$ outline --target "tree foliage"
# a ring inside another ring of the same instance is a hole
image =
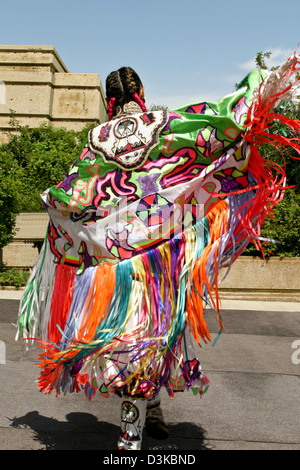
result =
[[[258,52],[255,59],[256,67],[259,68],[264,69],[264,70],[268,69],[265,59],[266,59],[270,58],[272,53],[269,51],[265,52],[262,51]]]
[[[45,189],[60,182],[64,177],[67,169],[75,160],[78,156],[83,136],[86,136],[88,131],[93,125],[85,126],[80,132],[54,127],[50,125],[41,125],[40,127],[31,129],[27,126],[19,126],[13,117],[10,124],[17,132],[10,135],[9,142],[0,146],[0,159],[4,160],[8,158],[12,161],[22,177],[22,181],[18,188],[20,197],[19,204],[19,211],[24,212],[43,211],[40,195]]]
[[[260,147],[259,152],[264,159],[274,162],[280,166],[284,171],[286,175],[286,185],[290,189],[286,189],[283,200],[276,205],[271,218],[267,218],[262,229],[262,236],[268,239],[276,240],[276,243],[271,243],[265,246],[265,249],[270,251],[271,255],[296,257],[300,256],[300,166],[299,156],[293,148],[281,149],[268,144]],[[289,102],[284,102],[277,111],[293,120],[300,120],[300,106]],[[282,135],[288,138],[295,138],[295,135],[290,128],[275,121],[269,132],[273,134]],[[270,52],[265,53],[259,52],[256,57],[256,63],[258,67],[267,69],[265,58],[269,58],[271,54]],[[254,246],[249,246],[244,254],[262,255],[256,251]],[[300,139],[299,132],[296,138]]]
[[[95,124],[86,125],[80,132],[54,127],[46,124],[39,127],[31,129],[27,126],[20,126],[12,113],[10,123],[12,131],[9,135],[9,139],[7,143],[0,145],[0,249],[12,241],[15,229],[16,215],[21,212],[34,212],[43,211],[40,194],[47,188],[56,184],[64,178],[67,169],[78,156],[83,138]]]
[[[20,210],[21,206],[21,200],[20,195],[22,176],[23,172],[14,159],[10,154],[4,155],[0,153],[0,249],[12,241],[14,234],[16,215]]]

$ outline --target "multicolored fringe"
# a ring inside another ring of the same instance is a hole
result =
[[[267,142],[276,146],[290,146],[300,153],[299,135],[300,122],[289,120],[274,111],[275,106],[284,99],[292,99],[298,83],[289,84],[290,77],[295,73],[299,58],[295,56],[278,72],[272,74],[262,83],[257,97],[250,109],[243,133],[244,144],[250,153],[248,172],[251,183],[247,189],[228,194],[214,194],[220,201],[197,224],[175,237],[148,251],[114,265],[91,266],[79,275],[74,267],[63,264],[55,265],[53,256],[46,243],[30,279],[20,307],[19,320],[20,336],[28,340],[37,338],[43,351],[38,358],[41,369],[39,386],[46,394],[55,388],[57,393],[83,390],[90,400],[98,389],[103,396],[116,392],[148,397],[159,392],[163,385],[171,396],[175,390],[191,389],[200,395],[207,390],[209,383],[193,350],[190,334],[200,346],[212,340],[205,319],[205,305],[215,311],[221,332],[223,328],[218,287],[220,269],[227,269],[226,276],[232,264],[250,242],[262,249],[261,227],[266,217],[272,215],[274,206],[282,199],[286,185],[284,170],[274,163],[263,160],[256,147]],[[293,129],[295,137],[291,139],[269,133],[270,125],[275,119]]]
[[[176,389],[192,388],[194,392],[203,394],[210,383],[203,373],[191,345],[190,333],[200,346],[212,340],[204,316],[205,304],[214,309],[222,332],[223,328],[218,291],[218,271],[227,264],[228,270],[235,256],[236,244],[232,242],[241,225],[237,215],[237,204],[245,207],[252,196],[249,191],[218,203],[211,212],[195,225],[178,236],[145,253],[115,265],[106,265],[87,268],[81,275],[76,275],[74,267],[57,264],[50,308],[43,295],[35,305],[35,323],[44,325],[38,344],[44,350],[39,359],[42,371],[39,381],[40,389],[49,394],[54,387],[59,392],[78,391],[83,387],[88,398],[92,397],[98,388],[104,397],[116,389],[145,396],[151,396],[165,386],[171,396]],[[25,331],[20,332],[29,340],[34,330],[34,324],[28,320],[32,310],[26,309],[28,302],[21,306],[20,323]],[[47,268],[44,260],[52,255],[49,251],[41,257],[37,273],[43,273]],[[34,275],[28,286],[26,298],[39,289],[32,289],[32,284],[40,279]],[[49,292],[52,286],[43,290]]]
[[[226,226],[223,222],[229,212],[227,202],[221,201],[210,216],[210,220],[206,217],[196,226],[152,250],[113,266],[109,265],[90,267],[78,277],[73,267],[57,264],[49,318],[38,344],[46,350],[40,356],[42,372],[39,382],[41,390],[64,389],[77,368],[88,358],[95,364],[101,356],[102,374],[106,364],[113,362],[120,371],[110,382],[118,382],[130,386],[134,383],[134,393],[151,394],[158,391],[163,384],[182,385],[200,378],[201,372],[198,362],[194,371],[191,367],[192,358],[186,350],[187,319],[192,332],[198,343],[211,339],[202,312],[198,307],[203,301],[214,304],[213,293],[217,293],[208,282],[208,273],[204,278],[205,265],[220,262],[215,253],[222,231],[226,236]],[[31,326],[23,304],[22,325],[27,328],[25,338],[31,337]],[[34,311],[44,317],[43,308],[40,304]],[[194,274],[202,270],[200,285]],[[205,250],[205,258],[200,269],[199,259]],[[73,388],[78,389],[78,382],[71,379]],[[197,268],[192,269],[195,256],[198,261]],[[170,376],[171,368],[175,371],[176,378]],[[40,272],[45,258],[41,257]],[[31,293],[32,279],[27,297]],[[84,386],[85,377],[79,379]],[[133,319],[138,310],[138,320]],[[187,292],[191,301],[187,302]]]

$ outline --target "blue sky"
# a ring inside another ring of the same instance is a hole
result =
[[[300,13],[300,0],[252,0],[248,2],[237,0],[180,0],[105,0],[0,0],[1,27],[0,32],[0,45],[50,45],[55,47],[69,71],[75,73],[98,73],[104,86],[106,76],[113,70],[125,65],[133,67],[139,74],[145,86],[146,103],[166,105],[171,109],[200,100],[216,100],[234,90],[234,84],[238,82],[253,68],[256,53],[260,51],[272,51],[272,63],[278,65],[296,50],[300,53],[299,47],[300,37],[299,23]]]

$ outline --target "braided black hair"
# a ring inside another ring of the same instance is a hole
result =
[[[125,104],[133,100],[137,101],[138,103],[144,111],[146,110],[145,106],[143,102],[139,96],[140,91],[143,85],[137,73],[130,67],[123,67],[115,71],[111,72],[108,76],[106,80],[106,95],[109,105],[109,120],[113,117],[116,108],[119,107],[123,108]]]

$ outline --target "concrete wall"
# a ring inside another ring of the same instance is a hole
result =
[[[300,302],[300,258],[284,258],[274,257],[267,261],[256,258],[242,256],[233,264],[228,275],[220,285],[220,293],[222,298],[231,299],[250,299],[255,300],[259,299],[271,301],[285,301]],[[220,275],[220,281],[225,273],[224,270]]]
[[[265,262],[259,259],[250,257],[240,257],[233,265],[228,276],[220,285],[220,291],[221,299],[229,299],[285,301],[300,301],[300,258],[273,258],[272,260]],[[33,267],[38,257],[38,244],[45,236],[48,224],[48,215],[45,213],[29,213],[25,214],[20,214],[17,218],[17,231],[13,242],[3,249],[3,262],[7,267],[28,268]],[[226,273],[222,269],[219,279],[221,280]]]
[[[36,263],[43,239],[45,238],[49,220],[48,214],[46,213],[22,213],[17,216],[16,225],[16,233],[13,242],[3,248],[2,257],[2,261],[5,266],[10,267],[27,269],[28,268],[32,268]]]
[[[68,129],[80,130],[88,122],[102,123],[107,119],[105,96],[100,78],[97,74],[70,73],[53,46],[10,46],[0,45],[0,143],[8,139],[3,132],[11,131],[9,124],[11,109],[15,112],[16,118],[20,125],[27,125],[35,128],[45,122],[56,126],[66,127]]]

